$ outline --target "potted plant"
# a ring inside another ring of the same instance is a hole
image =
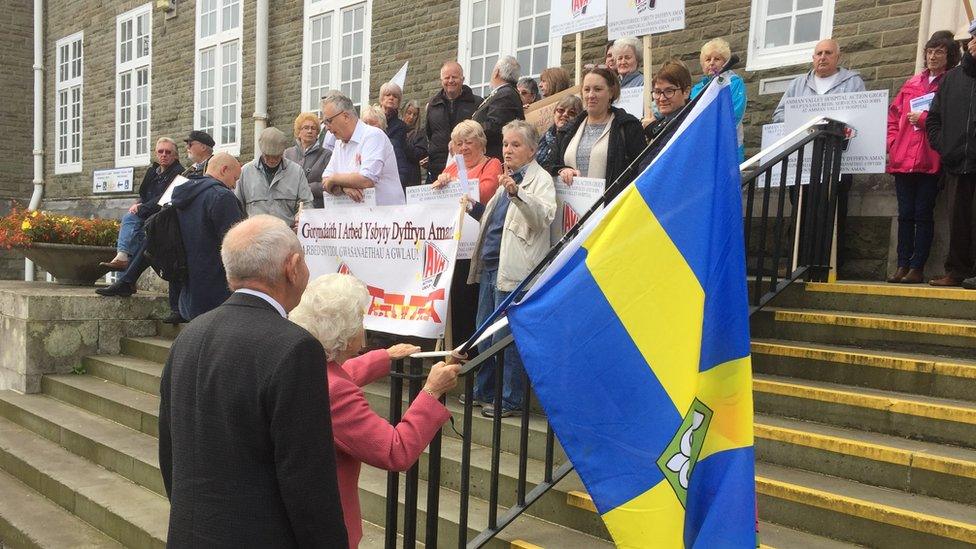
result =
[[[98,279],[106,274],[107,268],[99,266],[99,262],[111,260],[115,254],[115,245],[120,225],[116,220],[93,218],[89,219],[50,212],[30,211],[14,206],[11,212],[0,219],[0,248],[17,250],[53,276],[59,284],[91,286]]]

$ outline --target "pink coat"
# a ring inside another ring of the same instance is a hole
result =
[[[921,173],[932,174],[940,172],[941,164],[939,154],[929,145],[925,126],[928,112],[922,112],[917,125],[913,126],[908,119],[908,115],[911,111],[910,100],[936,91],[945,73],[937,77],[933,82],[929,84],[929,72],[927,69],[908,80],[902,87],[889,108],[887,126],[887,148],[888,154],[887,173]]]
[[[405,413],[400,423],[395,428],[386,420],[371,410],[363,392],[360,388],[388,374],[390,370],[390,359],[386,350],[376,350],[346,361],[341,365],[331,361],[327,367],[333,431],[337,456],[337,471],[339,491],[350,548],[357,548],[362,536],[358,483],[362,463],[386,470],[405,471],[413,465],[450,415],[445,406],[425,392],[421,392]]]

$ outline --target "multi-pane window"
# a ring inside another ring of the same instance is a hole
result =
[[[816,42],[831,35],[832,28],[834,0],[754,0],[752,4],[752,14],[747,69],[752,70],[777,67],[807,62],[812,58],[812,49]]]
[[[463,0],[461,4],[461,30],[459,44],[459,56],[465,69],[466,82],[477,95],[486,96],[490,91],[490,79],[495,64],[501,55],[513,55],[520,63],[522,76],[537,76],[547,67],[560,65],[561,38],[549,36],[550,0]]]
[[[306,110],[315,111],[319,109],[321,97],[331,90],[339,90],[358,106],[368,101],[369,26],[367,22],[370,15],[369,2],[358,2],[346,0],[307,0],[305,8],[305,37],[303,83],[303,104]]]
[[[151,4],[146,4],[117,17],[116,124],[116,166],[132,166],[148,164],[150,157],[149,144],[151,80],[152,34]]]
[[[216,148],[238,154],[240,150],[241,100],[242,4],[240,0],[200,0],[197,4],[195,96],[195,128],[209,133],[216,142]]]
[[[80,172],[82,167],[82,108],[83,86],[83,32],[56,41],[55,115],[55,174]]]

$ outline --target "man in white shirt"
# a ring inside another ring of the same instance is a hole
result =
[[[401,185],[393,146],[383,130],[367,125],[360,120],[350,99],[340,94],[327,96],[322,102],[322,117],[337,140],[331,159],[323,174],[323,192],[339,195],[343,193],[358,202],[363,200],[363,189],[376,188],[376,205],[405,204],[405,196]]]

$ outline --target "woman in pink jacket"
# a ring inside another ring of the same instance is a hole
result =
[[[898,204],[897,269],[887,282],[917,284],[923,281],[925,264],[928,258],[934,231],[933,211],[939,190],[940,156],[929,145],[925,129],[928,107],[946,71],[959,63],[960,49],[946,30],[934,34],[925,45],[925,70],[909,79],[902,87],[889,108],[887,127],[888,173],[894,174]]]
[[[362,530],[358,490],[358,480],[362,462],[386,470],[404,471],[410,468],[451,415],[440,401],[441,396],[456,384],[459,366],[440,363],[434,365],[421,392],[396,427],[370,409],[361,387],[389,374],[391,361],[420,351],[420,347],[402,344],[356,356],[364,344],[363,316],[370,299],[365,286],[351,275],[329,274],[320,277],[308,284],[299,306],[290,313],[289,318],[306,329],[322,343],[328,357],[327,373],[333,431],[337,456],[337,473],[341,503],[351,548],[357,548],[362,536]]]

